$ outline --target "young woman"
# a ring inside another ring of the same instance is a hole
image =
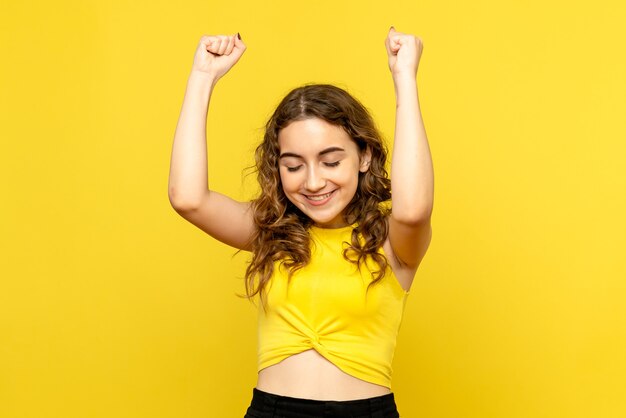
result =
[[[396,122],[390,180],[385,167],[387,155],[383,140],[366,108],[345,90],[328,84],[309,84],[294,89],[282,100],[267,123],[264,137],[255,154],[261,194],[251,202],[238,202],[207,187],[206,118],[211,93],[218,80],[239,60],[246,48],[239,35],[202,36],[197,49],[175,135],[169,176],[169,196],[172,206],[184,218],[224,244],[253,253],[246,274],[246,296],[260,298],[258,330],[258,381],[245,417],[399,417],[391,386],[391,364],[404,308],[412,281],[431,241],[431,216],[433,204],[433,167],[418,100],[416,77],[423,44],[419,38],[391,29],[384,41],[396,95]]]

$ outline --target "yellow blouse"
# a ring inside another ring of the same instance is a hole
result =
[[[277,363],[290,356],[312,348],[346,373],[363,380],[391,388],[392,362],[405,305],[409,292],[404,290],[389,267],[382,281],[372,286],[366,296],[366,287],[373,280],[369,269],[378,267],[371,259],[359,271],[356,265],[343,259],[343,250],[351,240],[353,226],[331,229],[311,227],[311,262],[292,276],[289,286],[287,280],[287,269],[277,262],[267,288],[267,313],[259,303],[258,316],[258,371]]]

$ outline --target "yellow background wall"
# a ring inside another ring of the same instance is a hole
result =
[[[177,215],[168,203],[167,186],[171,145],[196,45],[202,35],[240,32],[249,49],[215,89],[209,112],[210,185],[243,200],[255,194],[255,178],[242,178],[265,121],[280,99],[293,87],[308,82],[331,82],[348,89],[369,107],[386,137],[393,138],[394,95],[383,43],[390,25],[423,38],[424,50],[418,74],[420,100],[435,164],[434,237],[411,291],[394,361],[394,392],[403,418],[523,418],[626,417],[626,53],[626,8],[621,1],[402,1],[391,2],[322,0],[315,2],[103,1],[1,2],[0,102],[2,198],[0,224],[0,416],[8,418],[243,417],[256,382],[256,311],[250,303],[236,297],[247,258],[220,244]]]

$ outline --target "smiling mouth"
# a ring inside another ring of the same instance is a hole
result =
[[[306,198],[313,201],[322,201],[327,198],[331,196],[334,192],[334,190],[330,192],[322,195],[305,195]]]

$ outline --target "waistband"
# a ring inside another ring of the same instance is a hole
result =
[[[270,393],[254,388],[251,406],[254,408],[265,411],[273,411],[290,410],[297,411],[304,416],[308,415],[313,416],[346,416],[344,414],[358,414],[363,415],[372,414],[373,417],[378,416],[383,417],[385,412],[392,411],[396,409],[394,393],[362,399],[341,401],[329,400],[318,400],[292,397]]]

